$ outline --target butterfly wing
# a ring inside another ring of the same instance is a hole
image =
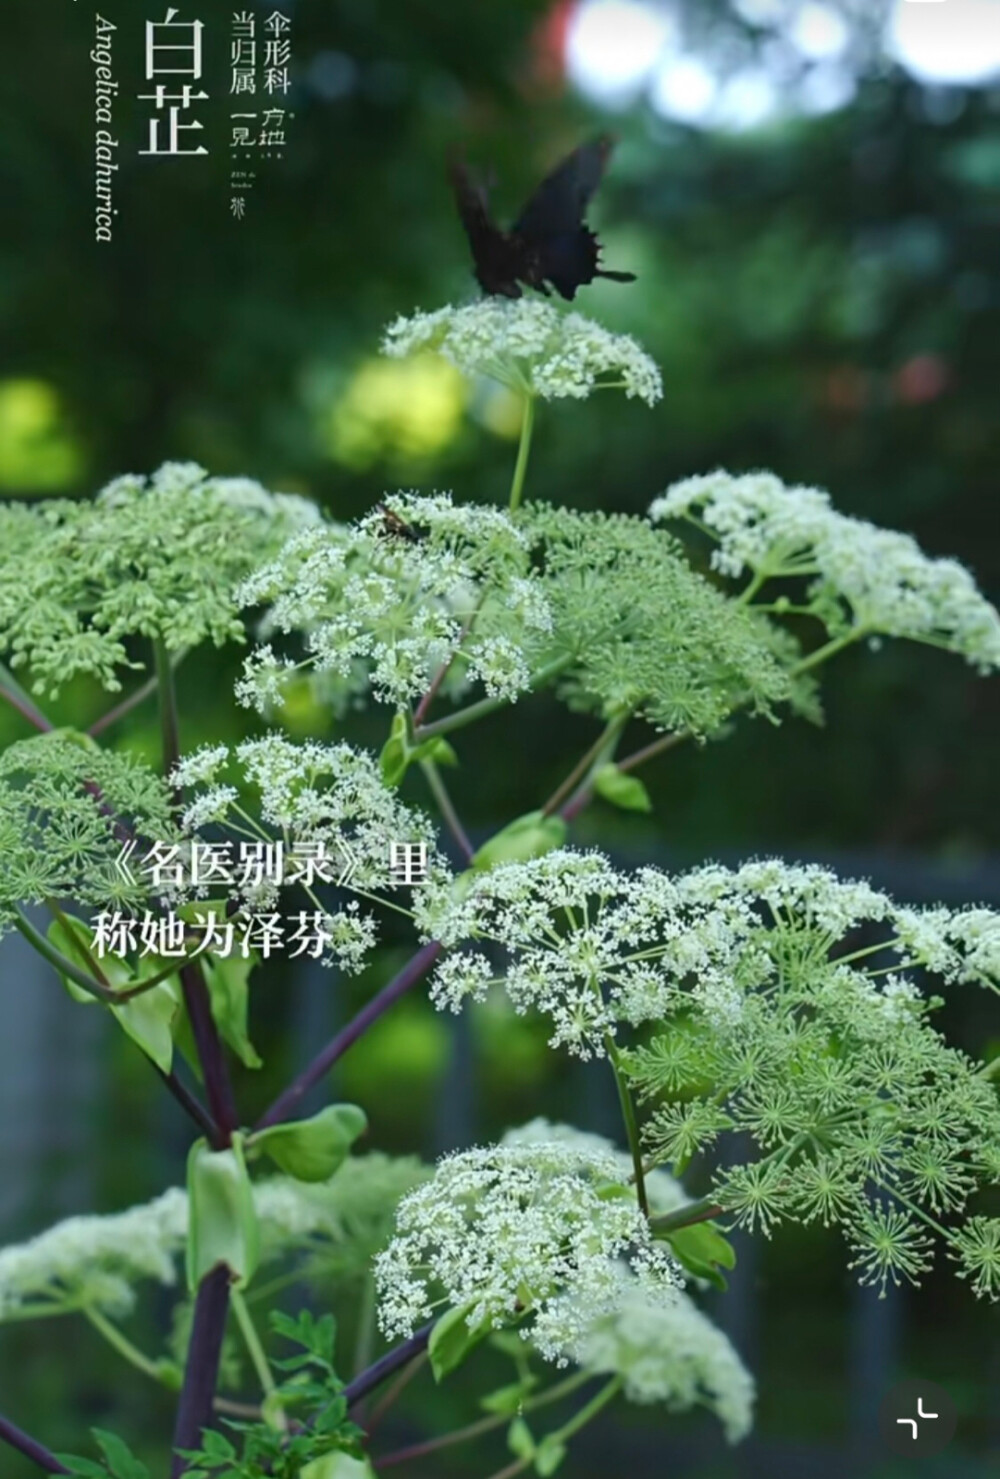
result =
[[[622,281],[634,281],[634,274],[604,271],[600,266],[601,248],[597,236],[583,224],[587,206],[600,182],[615,142],[610,135],[601,135],[576,149],[549,174],[528,201],[511,231],[511,237],[522,244],[530,266],[528,281],[539,287],[547,279],[565,299],[572,300],[577,288],[600,276]]]
[[[449,166],[449,173],[460,217],[468,239],[473,259],[475,277],[485,293],[516,298],[522,295],[517,280],[521,264],[519,248],[495,223],[490,215],[487,191],[484,185],[474,179],[466,167],[460,161],[452,160]]]

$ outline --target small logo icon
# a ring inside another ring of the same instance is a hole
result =
[[[905,1457],[932,1456],[942,1451],[954,1436],[958,1418],[955,1405],[945,1390],[934,1382],[912,1379],[895,1384],[884,1396],[879,1408],[879,1430],[884,1443],[894,1454]]]

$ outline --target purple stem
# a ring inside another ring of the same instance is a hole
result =
[[[200,970],[195,964],[187,964],[180,972],[183,993],[202,1068],[210,1112],[216,1128],[215,1136],[210,1136],[214,1149],[223,1149],[229,1145],[232,1131],[240,1124],[221,1044],[211,1010],[207,988]]]
[[[10,1421],[0,1416],[0,1439],[30,1459],[48,1473],[65,1474],[71,1473],[52,1453],[41,1444],[30,1437]]]
[[[175,1451],[181,1449],[193,1450],[199,1447],[203,1429],[211,1425],[230,1290],[230,1269],[221,1262],[203,1278],[196,1295],[193,1324],[173,1439],[174,1456],[171,1469],[171,1479],[178,1479],[187,1470],[188,1462]]]
[[[157,1068],[162,1080],[180,1105],[198,1126],[212,1144],[216,1144],[222,1137],[219,1127],[194,1093],[180,1080],[174,1070],[168,1074]]]
[[[0,695],[35,728],[42,733],[52,730],[53,725],[29,700],[12,691],[4,685],[0,685]],[[63,1469],[56,1472],[65,1472]]]
[[[407,1364],[426,1347],[436,1322],[432,1320],[418,1330],[415,1334],[392,1349],[361,1373],[344,1388],[343,1395],[349,1409],[395,1372]]]
[[[253,1127],[258,1131],[290,1118],[305,1095],[368,1028],[381,1015],[425,975],[444,948],[439,941],[431,941],[420,949],[403,968],[327,1045],[269,1107]]]

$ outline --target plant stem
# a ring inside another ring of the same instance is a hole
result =
[[[658,755],[671,749],[686,739],[691,738],[691,731],[677,731],[662,736],[618,763],[618,768],[620,772],[626,773]]]
[[[135,1368],[159,1383],[164,1384],[163,1372],[160,1365],[142,1352],[109,1320],[97,1309],[88,1305],[82,1305],[82,1312],[95,1329],[102,1335],[105,1340]]]
[[[37,729],[41,732],[48,732],[54,727],[32,700],[5,665],[0,662],[0,693],[8,702],[15,709]]]
[[[628,1085],[621,1067],[618,1052],[610,1033],[605,1036],[606,1049],[615,1080],[633,1162],[637,1200],[644,1217],[649,1217],[649,1207],[645,1184],[645,1175],[637,1121],[634,1105]]]
[[[293,1115],[303,1097],[329,1070],[333,1065],[391,1005],[422,979],[444,948],[438,941],[431,941],[420,949],[401,970],[327,1045],[282,1093],[256,1122],[255,1130],[260,1130],[288,1119]]]
[[[158,688],[161,728],[162,764],[164,775],[167,776],[180,757],[179,724],[173,670],[164,639],[158,636],[154,641],[155,653],[155,674]],[[179,805],[180,797],[175,792],[175,798]]]
[[[92,737],[96,737],[121,719],[157,691],[160,682],[158,673],[154,673],[138,688],[130,695],[100,717],[88,728],[87,733]],[[171,666],[174,672],[186,655],[186,651],[182,650],[172,659]]]
[[[654,1217],[650,1221],[650,1229],[655,1233],[668,1232],[709,1220],[721,1215],[725,1210],[710,1196],[706,1196],[698,1200],[669,1213]]]
[[[197,1448],[202,1430],[211,1424],[230,1295],[230,1269],[221,1262],[203,1278],[196,1293],[193,1323],[174,1431],[171,1479],[185,1473],[187,1462],[176,1450]],[[239,1120],[223,1049],[213,1016],[204,974],[197,963],[181,965],[180,978],[184,1000],[197,1049],[215,1133],[208,1138],[215,1151],[227,1148]],[[169,775],[180,756],[179,724],[172,668],[164,640],[159,636],[154,640],[155,662],[160,707],[164,774]],[[174,788],[175,804],[182,804],[181,788]]]
[[[510,700],[504,697],[492,697],[488,696],[438,720],[415,729],[413,738],[418,742],[437,735],[443,735],[464,727],[480,718],[488,715],[509,704]],[[536,689],[563,670],[575,660],[573,654],[564,655],[547,663],[532,676],[531,689]]]
[[[516,511],[521,503],[534,426],[535,406],[535,396],[530,390],[525,393],[519,444],[517,456],[510,492],[509,505],[510,512]]]
[[[471,861],[475,851],[463,827],[435,761],[425,758],[419,762],[442,816],[453,836],[466,861]]]
[[[103,714],[88,727],[86,733],[94,739],[120,720],[157,690],[158,678],[154,675],[130,696]]]
[[[234,1287],[230,1292],[231,1304],[252,1364],[266,1398],[273,1395],[277,1387],[257,1331],[241,1292]],[[276,1425],[280,1431],[287,1431],[287,1420],[280,1410],[276,1415]]]
[[[261,1407],[256,1405],[216,1396],[214,1400],[214,1410],[222,1415],[246,1419],[255,1422],[261,1422],[263,1418],[263,1412]]]
[[[343,1395],[349,1409],[400,1368],[408,1364],[425,1349],[436,1322],[432,1320],[407,1339],[389,1351],[355,1378],[344,1388]]]
[[[231,1133],[239,1125],[239,1117],[220,1040],[212,1014],[207,988],[201,971],[196,965],[187,965],[180,972],[183,994],[202,1069],[209,1110],[217,1129],[213,1149],[226,1149],[230,1143]]]
[[[200,964],[189,963],[180,967],[182,990],[203,1074],[210,1112],[218,1130],[212,1142],[214,1149],[224,1149],[229,1145],[232,1130],[238,1126],[239,1120],[222,1046],[211,1010],[210,1000]],[[160,706],[164,774],[168,776],[180,757],[179,725],[172,666],[164,640],[158,636],[154,641],[155,660]],[[180,805],[182,798],[178,789],[175,793],[175,802]]]
[[[71,980],[89,994],[102,1001],[108,1002],[117,1000],[117,993],[94,979],[59,951],[32,923],[19,905],[14,905],[15,926],[37,952],[52,964],[57,971]]]
[[[386,1413],[409,1383],[415,1378],[428,1362],[428,1354],[425,1349],[410,1361],[377,1404],[365,1422],[366,1432],[370,1437]]]
[[[69,1470],[56,1458],[54,1454],[7,1419],[0,1415],[0,1440],[25,1456],[46,1472],[54,1474],[70,1474]]]
[[[486,1417],[437,1438],[427,1440],[393,1452],[377,1461],[378,1471],[415,1458],[425,1456],[442,1448],[471,1440],[494,1430],[510,1421],[511,1414],[505,1413]],[[520,1412],[527,1413],[563,1399],[594,1378],[592,1372],[581,1371],[523,1403]]]
[[[831,640],[817,649],[807,657],[799,662],[790,670],[793,677],[812,669],[842,650],[865,637],[869,633],[863,628],[857,628],[841,637]]]
[[[85,966],[89,968],[91,976],[104,988],[111,989],[111,983],[92,952],[85,942],[76,935],[67,916],[53,898],[46,896],[44,902],[56,921],[61,925],[68,944],[82,959]]]
[[[168,1089],[180,1105],[198,1126],[212,1144],[220,1138],[220,1129],[198,1098],[178,1077],[174,1070],[167,1074],[153,1064]]]
[[[198,1289],[195,1301],[193,1326],[173,1438],[174,1454],[171,1469],[171,1479],[178,1479],[187,1469],[188,1463],[176,1450],[198,1448],[204,1428],[211,1424],[230,1292],[230,1270],[221,1262],[205,1276]]]
[[[556,812],[566,798],[570,796],[576,786],[587,777],[608,748],[613,746],[624,728],[630,714],[616,716],[610,720],[601,733],[561,784],[551,795],[543,808],[543,816],[549,816]]]
[[[622,1379],[616,1376],[609,1381],[575,1416],[560,1428],[547,1435],[549,1439],[562,1442],[573,1436],[599,1413],[621,1391]],[[493,1474],[489,1479],[512,1479],[534,1465],[534,1456],[529,1456],[523,1459],[518,1460]]]
[[[412,724],[415,729],[421,725],[430,707],[473,625],[486,593],[484,589],[472,612],[464,623],[454,647],[448,657],[438,668],[427,690],[420,700],[412,717]]]
[[[617,1396],[623,1384],[621,1376],[615,1376],[599,1390],[591,1400],[569,1421],[551,1435],[558,1440],[568,1439],[577,1433]]]

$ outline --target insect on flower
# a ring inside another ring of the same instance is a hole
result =
[[[383,522],[382,533],[388,537],[399,538],[415,543],[427,538],[427,531],[410,524],[404,520],[396,513],[381,502],[377,502],[376,508],[382,515]]]

